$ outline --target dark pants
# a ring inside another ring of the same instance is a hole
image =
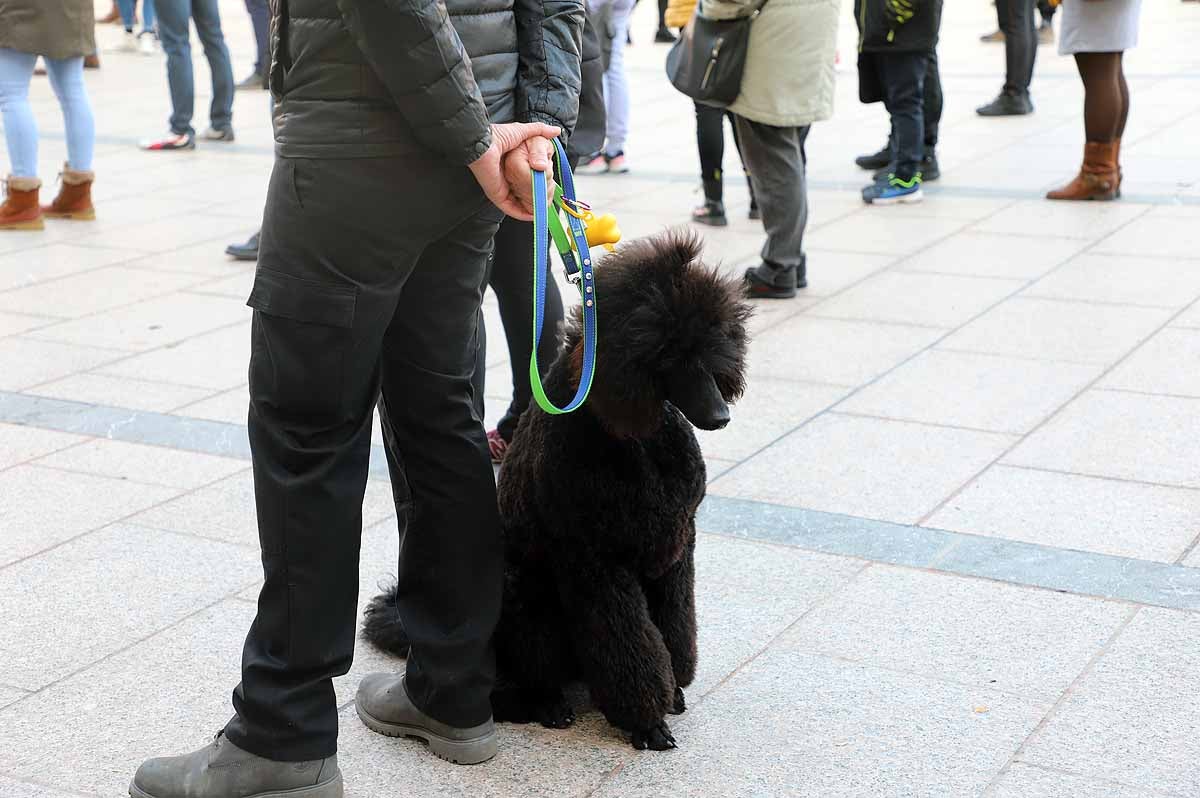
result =
[[[528,366],[533,348],[533,332],[532,305],[533,297],[532,254],[533,224],[505,217],[495,237],[495,247],[487,282],[496,295],[509,354],[512,377],[512,399],[497,428],[503,440],[511,442],[521,416],[532,400]],[[538,366],[541,374],[545,376],[558,353],[560,337],[558,333],[564,317],[563,304],[557,284],[552,279],[547,281],[542,338],[538,350]],[[486,337],[482,324],[474,381],[477,413],[483,416],[486,363]]]
[[[805,142],[811,126],[787,127],[774,127],[736,116],[741,151],[757,196],[767,240],[762,250],[762,260],[776,267],[802,267],[804,263],[803,239],[808,217]]]
[[[251,19],[256,41],[256,53],[255,70],[258,75],[265,76],[269,66],[269,28],[271,16],[267,0],[245,0],[245,5]]]
[[[190,41],[189,20],[193,20],[211,71],[213,95],[210,110],[210,122],[213,128],[223,130],[231,127],[234,83],[229,53],[222,34],[217,0],[156,0],[159,39],[167,56],[167,72],[172,104],[170,127],[172,132],[178,134],[195,132],[191,124],[194,112],[194,80]]]
[[[928,52],[884,52],[874,54],[873,61],[884,96],[884,103],[891,120],[893,159],[892,169],[898,179],[910,181],[919,170],[923,159],[926,130],[924,120],[925,86]]]
[[[936,51],[930,51],[927,55],[924,83],[923,115],[924,125],[924,141],[926,154],[933,152],[937,145],[940,122],[943,113],[944,99],[940,78],[940,71]]]
[[[244,649],[242,679],[232,698],[237,714],[225,731],[237,746],[271,759],[295,761],[328,757],[336,751],[337,713],[332,678],[349,671],[356,639],[361,512],[370,454],[372,410],[378,403],[398,513],[405,528],[398,561],[399,613],[413,646],[407,665],[407,688],[416,706],[440,721],[465,728],[488,719],[495,661],[490,642],[500,612],[502,555],[495,487],[484,432],[471,400],[479,312],[485,269],[501,213],[486,201],[468,171],[429,157],[336,160],[277,159],[269,187],[254,289],[248,422],[265,581]]]
[[[728,117],[733,131],[733,139],[741,161],[742,155],[735,116],[725,109],[694,102],[696,121],[697,145],[701,168],[701,176],[706,200],[721,202],[723,197],[724,122]],[[743,172],[750,181],[743,164]],[[753,188],[751,184],[751,194],[753,203]]]
[[[1032,78],[1038,43],[1036,25],[1034,16],[1035,0],[996,0],[999,29],[1005,33],[1006,75],[1004,91],[1011,94],[1028,94]]]

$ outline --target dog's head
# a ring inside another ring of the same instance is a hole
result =
[[[739,285],[698,260],[701,248],[698,238],[692,233],[670,232],[629,242],[605,259],[595,271],[598,302],[598,348],[595,378],[588,405],[610,431],[625,438],[648,435],[661,424],[666,402],[675,407],[695,426],[708,430],[720,429],[730,422],[730,405],[739,398],[745,389],[746,324],[752,309],[740,298]],[[579,373],[581,352],[578,317],[567,337],[575,374]]]

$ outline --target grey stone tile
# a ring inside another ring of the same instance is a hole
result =
[[[1012,235],[1047,234],[1093,241],[1103,237],[1110,231],[1146,213],[1148,206],[1126,202],[1112,203],[1089,203],[1084,207],[1070,206],[1066,203],[1048,203],[1040,198],[1018,202],[978,223],[971,229],[983,232]]]
[[[249,360],[250,340],[250,326],[248,322],[243,324],[235,324],[191,337],[177,344],[129,358],[102,370],[103,374],[125,378],[134,378],[210,389],[208,392],[226,390],[245,384]],[[245,423],[245,407],[243,406],[239,423]],[[205,297],[205,301],[223,301]]]
[[[1013,298],[1005,302],[951,335],[940,344],[940,348],[1080,363],[1112,364],[1168,319],[1170,310],[1090,304],[1045,299]]]
[[[156,528],[192,534],[256,548],[258,544],[257,521],[251,475],[244,471],[133,516],[130,522]],[[394,514],[394,506],[388,482],[368,481],[363,510],[363,525],[369,526]]]
[[[705,456],[706,471],[709,483],[710,482],[720,476],[731,468],[738,464],[734,461],[721,459]]]
[[[220,255],[224,248],[223,240],[227,237],[237,238],[247,227],[246,221],[218,216],[209,216],[192,213],[185,213],[156,221],[137,230],[136,236],[127,228],[107,230],[79,236],[73,240],[85,246],[124,247],[147,253],[166,253],[189,244],[211,241],[215,253]]]
[[[1024,285],[1022,281],[965,276],[885,271],[850,288],[809,311],[814,316],[855,319],[948,328],[958,327]]]
[[[1200,260],[1190,261],[1122,256],[1085,254],[1076,257],[1029,287],[1022,295],[1174,308],[1184,307],[1200,297]]]
[[[255,553],[226,544],[124,524],[118,524],[70,542],[46,554],[13,565],[0,572],[0,599],[15,612],[9,613],[0,646],[6,664],[0,672],[0,680],[28,689],[40,689],[173,623],[250,583],[262,569]],[[87,584],[86,601],[69,585]]]
[[[1128,224],[1098,243],[1093,251],[1100,254],[1116,254],[1173,258],[1194,258],[1200,250],[1200,227],[1183,223],[1177,218],[1147,215]]]
[[[249,403],[248,385],[242,385],[236,388],[214,395],[200,401],[178,407],[172,411],[174,415],[213,420],[246,426]]]
[[[814,248],[888,254],[899,256],[912,254],[957,231],[969,224],[967,219],[925,218],[919,226],[908,219],[890,216],[886,208],[867,208],[860,212],[849,215],[811,232],[806,238],[806,243]]]
[[[1195,545],[1185,558],[1181,561],[1181,565],[1188,566],[1186,567],[1200,568],[1200,545]]]
[[[18,778],[30,777],[71,790],[108,796],[124,795],[136,767],[147,757],[180,754],[204,746],[231,716],[230,693],[239,680],[242,645],[255,609],[245,602],[228,601],[198,613],[43,690],[16,705],[0,711],[0,769]]]
[[[1062,798],[1067,795],[1073,798],[1148,798],[1152,795],[1162,795],[1162,793],[1148,793],[1141,787],[1094,779],[1084,776],[1032,766],[1016,761],[996,782],[991,795],[995,798]]]
[[[786,642],[805,652],[850,660],[858,663],[1023,695],[1050,704],[1067,688],[1129,614],[1127,605],[988,581],[876,564],[816,609],[786,634]]]
[[[120,266],[110,266],[0,293],[0,310],[19,312],[44,312],[51,315],[74,318],[126,305],[188,287],[204,279],[193,275],[137,269]]]
[[[13,703],[27,696],[29,691],[7,686],[0,685],[0,708]],[[4,782],[0,779],[0,785]]]
[[[80,793],[67,792],[37,784],[8,778],[0,775],[0,793],[9,798],[78,798]]]
[[[744,459],[782,435],[794,429],[810,417],[834,404],[847,393],[843,388],[756,377],[748,382],[746,393],[732,409],[732,420],[727,428],[713,432],[695,430],[705,455],[734,461]]]
[[[825,297],[830,296],[863,279],[882,270],[896,259],[890,254],[872,254],[856,252],[845,252],[832,249],[823,249],[813,246],[806,246],[808,287],[802,293],[804,297]]]
[[[1200,461],[1195,456],[1194,442],[1200,434],[1200,399],[1168,397],[1094,390],[1075,400],[1045,426],[1024,441],[1004,460],[1012,464],[1187,487],[1200,487]]]
[[[171,449],[103,439],[96,439],[81,445],[43,457],[36,461],[37,465],[183,489],[196,488],[249,468],[245,461]]]
[[[112,264],[123,262],[138,254],[132,249],[75,246],[70,243],[57,242],[0,255],[0,291],[6,291]]]
[[[1030,430],[1070,399],[1101,373],[1099,366],[1049,362],[999,356],[935,350],[922,353],[841,403],[837,410],[939,424],[1021,434]]]
[[[58,319],[45,316],[38,316],[19,313],[0,312],[0,337],[13,335],[53,323]],[[0,297],[6,296],[0,292]]]
[[[244,302],[249,297],[253,284],[255,273],[253,268],[248,268],[243,264],[234,275],[216,280],[205,282],[192,288],[195,293],[212,294],[232,298]]]
[[[1065,238],[1038,237],[1003,234],[989,234],[966,231],[957,234],[909,257],[896,267],[905,271],[918,271],[1018,279],[1027,279],[1040,277],[1084,248],[1087,242]]]
[[[1166,563],[1175,562],[1200,533],[1195,524],[1200,515],[1200,491],[995,465],[929,518],[926,526],[1063,548]]]
[[[1100,382],[1100,387],[1134,391],[1200,397],[1200,329],[1166,328],[1158,333],[1118,366]]]
[[[754,339],[750,347],[749,364],[751,382],[763,378],[789,379],[854,387],[873,379],[934,342],[943,333],[930,328],[813,318],[803,314],[776,326]]]
[[[0,390],[20,390],[51,381],[125,357],[127,353],[118,350],[34,340],[20,337],[0,338]]]
[[[7,565],[170,498],[180,492],[175,489],[137,484],[121,480],[23,465],[0,472],[0,496],[4,496],[4,505],[0,513],[0,538],[5,541],[0,549],[0,566]]]
[[[233,260],[223,253],[226,245],[235,241],[243,241],[256,230],[249,228],[241,231],[228,233],[224,238],[205,241],[201,243],[186,245],[168,252],[153,254],[143,254],[139,257],[128,261],[127,265],[141,269],[182,272],[204,275],[213,278],[222,278],[235,275],[245,268],[244,264]]]
[[[711,798],[734,798],[794,795],[833,796],[901,796],[917,798],[976,795],[1002,767],[1047,708],[1045,704],[979,687],[968,687],[816,656],[793,645],[777,644],[732,677],[723,687],[671,723],[680,748],[668,754],[646,754],[632,759],[594,794],[599,798],[656,798],[665,795]]]
[[[1142,608],[1095,666],[1075,686],[1055,712],[1029,742],[1021,758],[1029,763],[1083,772],[1092,777],[1193,796],[1200,781],[1200,714],[1197,698],[1200,693],[1200,656],[1194,643],[1200,633],[1200,615],[1154,608]]]
[[[193,402],[213,394],[211,389],[185,386],[91,372],[77,374],[52,382],[39,385],[29,392],[42,396],[145,411],[162,412]]]
[[[1015,440],[1005,435],[830,413],[819,417],[711,484],[710,493],[909,524],[917,522],[998,456]]]
[[[85,441],[85,437],[66,433],[12,424],[0,424],[0,470]]]
[[[1197,302],[1190,308],[1173,320],[1172,325],[1175,326],[1189,328],[1200,328],[1200,302]]]
[[[28,335],[44,341],[54,341],[136,351],[142,351],[182,341],[202,333],[250,319],[250,310],[241,303],[225,298],[180,292],[152,299],[84,318],[64,322],[32,332]]]

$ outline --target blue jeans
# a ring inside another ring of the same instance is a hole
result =
[[[190,40],[189,19],[193,20],[211,71],[213,95],[210,111],[210,122],[214,129],[223,130],[231,128],[234,82],[230,57],[222,34],[217,0],[157,0],[159,38],[167,57],[167,73],[173,108],[170,120],[171,131],[176,134],[195,133],[191,125],[194,112],[194,82]]]
[[[257,52],[255,67],[256,73],[260,75],[265,75],[269,69],[269,28],[271,15],[267,0],[245,0],[245,5],[250,16],[255,35]]]
[[[128,31],[132,31],[135,23],[135,12],[137,0],[116,0],[124,27]],[[155,28],[155,0],[143,0],[143,32],[153,32]]]
[[[37,56],[0,47],[0,107],[13,177],[37,178],[38,154],[38,134],[28,94]],[[69,168],[80,171],[91,171],[94,149],[94,120],[83,80],[83,57],[63,59],[45,59],[50,81],[63,113],[66,131]]]

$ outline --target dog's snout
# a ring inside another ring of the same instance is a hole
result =
[[[702,428],[711,431],[719,430],[725,428],[730,422],[731,418],[728,406],[721,407],[709,420],[707,424],[702,425]]]

